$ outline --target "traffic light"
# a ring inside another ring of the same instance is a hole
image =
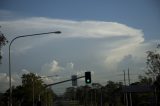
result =
[[[90,84],[91,82],[91,72],[85,72],[85,80],[86,84]]]

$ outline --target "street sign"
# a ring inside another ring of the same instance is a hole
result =
[[[77,86],[77,75],[72,75],[72,79],[71,77],[72,81],[72,86]]]

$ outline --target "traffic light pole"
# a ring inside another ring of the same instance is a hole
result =
[[[59,84],[71,81],[74,79],[69,79],[67,80],[66,80],[54,83],[46,85],[45,87],[47,88],[47,87]],[[73,80],[75,80],[80,79],[86,77],[84,76],[80,76],[82,77],[78,77]]]

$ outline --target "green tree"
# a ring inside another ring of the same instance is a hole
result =
[[[156,49],[153,51],[147,51],[147,59],[146,63],[147,67],[146,75],[144,76],[139,76],[139,82],[134,83],[134,85],[149,85],[154,87],[155,90],[156,88],[156,92],[150,92],[136,93],[132,94],[133,100],[133,105],[137,105],[138,106],[144,104],[142,105],[146,104],[150,104],[149,102],[149,98],[151,98],[156,97],[152,94],[155,93],[157,96],[158,101],[159,99],[159,94],[160,96],[159,91],[160,91],[159,88],[159,83],[158,83],[160,79],[159,77],[160,75],[160,54],[158,49],[160,46],[159,44]]]
[[[24,92],[24,99],[25,97],[24,102],[26,104],[23,104],[27,106],[32,105],[33,101],[33,97],[34,98],[34,102],[38,101],[38,98],[42,90],[43,92],[44,90],[43,82],[39,76],[37,76],[33,73],[28,73],[30,74],[24,74],[22,77],[22,85]]]
[[[136,92],[132,93],[132,105],[135,106],[143,106],[141,105],[146,106],[147,106],[151,104],[151,102],[150,104],[151,100],[150,102],[151,98],[155,97],[154,96],[152,91],[148,92]],[[133,85],[142,86],[140,85],[145,85],[152,86],[152,78],[151,78],[147,76],[139,76],[139,81],[132,83],[131,86]]]
[[[69,87],[67,88],[66,89],[66,90],[64,94],[65,98],[70,99],[68,100],[73,100],[74,99],[75,89],[74,87]]]
[[[158,50],[154,50],[156,51],[148,51],[147,54],[147,63],[146,61],[147,65],[147,73],[146,74],[150,76],[155,80],[155,79],[160,73],[160,52],[159,54]],[[156,47],[159,48],[159,47],[160,46]]]
[[[35,106],[38,102],[40,98],[42,104],[45,105],[50,106],[48,105],[53,105],[53,99],[54,101],[56,96],[51,88],[46,88],[43,81],[42,81],[41,77],[38,76],[33,73],[28,73],[30,74],[23,74],[22,77],[22,85],[16,86],[17,87],[12,87],[12,100],[13,106],[32,106],[33,102],[34,99],[34,102]],[[7,103],[8,105],[9,90],[9,88],[2,97],[1,99],[3,102],[3,106],[8,106]]]
[[[34,94],[34,99],[35,105],[39,100],[40,99],[41,99],[41,103],[44,104],[46,104],[48,106],[48,105],[52,105],[53,103],[54,98],[56,97],[55,94],[51,88],[46,88],[40,76],[36,76],[34,73],[30,73],[28,74],[24,74],[22,77],[22,88],[23,86],[25,93],[24,91],[25,99],[27,101],[24,101],[25,105],[22,106],[28,106],[32,104],[33,102],[33,92]]]
[[[0,30],[0,65],[1,63],[2,56],[1,53],[2,46],[6,45],[6,43],[8,43],[7,39],[6,38],[2,32]],[[1,27],[1,26],[0,25],[0,27]]]
[[[108,104],[114,104],[114,106],[122,106],[122,100],[121,102],[122,94],[121,96],[122,83],[121,82],[117,83],[112,81],[108,81],[106,86],[105,87],[105,92],[104,90],[106,101]]]
[[[140,75],[139,78],[140,82],[139,80],[139,84],[141,84],[152,85],[152,78],[150,77]]]

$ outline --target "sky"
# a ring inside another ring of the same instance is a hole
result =
[[[130,69],[132,83],[136,80],[138,75],[143,74],[146,70],[146,51],[151,50],[155,50],[156,46],[160,41],[160,0],[99,0],[44,0],[13,0],[15,1],[7,0],[0,0],[0,31],[4,33],[10,42],[15,36],[54,31],[61,31],[61,34],[55,34],[17,39],[11,46],[12,80],[12,85],[17,85],[21,84],[21,75],[26,73],[33,72],[40,76],[59,75],[52,78],[43,78],[44,82],[48,84],[68,79],[73,75],[83,76],[85,71],[92,71],[92,82],[97,83],[106,84],[108,80],[117,81],[123,81],[123,70],[127,70]],[[3,58],[0,67],[0,92],[4,92],[8,87],[8,44],[2,48],[2,54]],[[62,93],[66,87],[71,86],[71,82],[55,86],[52,88],[57,92]],[[79,81],[79,86],[84,85],[84,78]]]

